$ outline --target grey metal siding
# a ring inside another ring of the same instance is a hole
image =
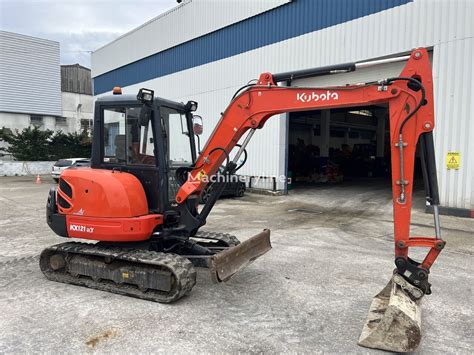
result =
[[[52,41],[23,35],[4,31],[0,31],[0,111],[26,113],[49,116],[61,116],[61,100],[59,54],[59,43]]]
[[[73,65],[61,65],[61,91],[64,92],[78,93],[81,94],[92,95],[92,88],[91,73],[90,69],[83,67],[78,64]]]

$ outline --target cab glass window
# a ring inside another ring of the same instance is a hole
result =
[[[138,117],[141,109],[138,105],[137,107],[122,107],[106,108],[103,110],[104,124],[104,133],[103,162],[108,163],[135,165],[155,165],[154,145],[152,124],[151,119],[147,126],[140,126]]]
[[[162,106],[160,109],[161,119],[166,132],[166,152],[170,167],[171,166],[187,165],[192,164],[191,144],[185,112],[180,112],[174,109]]]

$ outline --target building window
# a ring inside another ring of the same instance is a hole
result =
[[[89,136],[92,134],[92,124],[93,124],[91,119],[82,119],[80,120],[81,128],[81,132],[83,131],[87,132]]]
[[[42,127],[43,123],[43,117],[38,115],[31,115],[30,118],[30,124],[38,128]]]
[[[65,117],[56,117],[56,124],[59,125],[66,125],[67,121]]]

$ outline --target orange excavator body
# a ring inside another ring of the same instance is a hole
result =
[[[68,237],[102,241],[126,242],[141,241],[149,239],[154,229],[163,222],[162,215],[149,213],[145,192],[139,180],[132,174],[118,172],[111,170],[82,168],[78,169],[66,169],[61,176],[60,188],[57,194],[59,213],[66,215],[66,224]]]

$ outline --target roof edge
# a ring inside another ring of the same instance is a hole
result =
[[[3,30],[0,29],[0,34],[2,34],[2,33],[14,35],[20,37],[24,37],[25,39],[34,40],[39,40],[56,44],[59,46],[60,42],[58,41],[53,40],[45,38],[28,35],[23,34],[21,33]]]
[[[183,0],[183,2],[159,15],[151,19],[137,27],[121,35],[112,41],[100,47],[93,51],[94,52],[95,52],[107,47],[121,39],[137,31],[153,22],[154,22],[166,16],[191,3],[194,0]]]

